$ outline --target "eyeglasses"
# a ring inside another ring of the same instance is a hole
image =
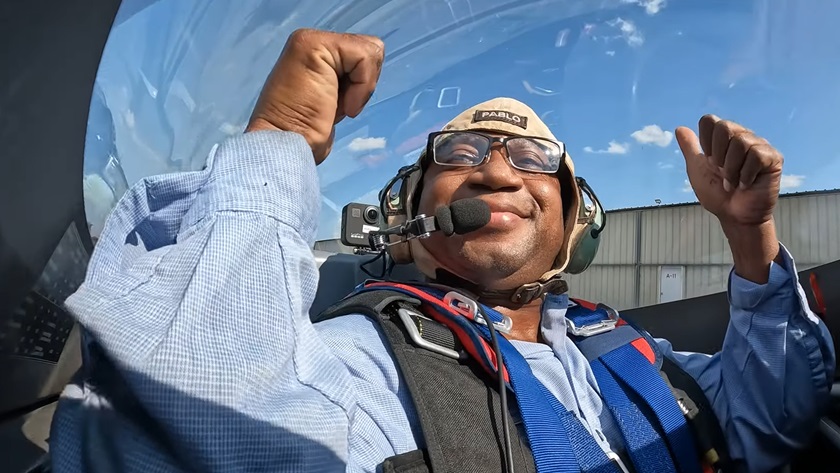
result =
[[[518,136],[498,137],[470,131],[446,131],[430,133],[426,150],[435,163],[443,166],[468,167],[481,165],[489,159],[492,146],[498,142],[504,147],[508,161],[512,167],[526,172],[552,174],[558,171],[566,155],[564,143],[543,138]]]

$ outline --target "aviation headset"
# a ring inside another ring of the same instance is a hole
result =
[[[565,292],[566,284],[560,277],[560,273],[577,274],[588,268],[596,256],[600,243],[600,236],[606,224],[605,213],[595,194],[583,178],[575,177],[573,161],[567,153],[564,162],[566,168],[558,172],[564,206],[564,242],[551,270],[547,272],[537,281],[529,283],[511,291],[480,291],[479,296],[491,293],[504,294],[516,303],[527,303],[547,293]],[[512,98],[497,98],[477,105],[465,111],[443,127],[443,131],[465,130],[499,132],[508,135],[527,135],[558,141],[535,112],[526,105]],[[397,173],[379,193],[381,214],[385,218],[388,227],[401,225],[416,216],[425,165],[425,157],[431,154],[429,143],[416,162],[400,169]],[[416,238],[399,243],[401,236],[391,236],[391,243],[396,243],[388,248],[391,257],[396,264],[414,263],[420,271],[430,278],[437,278],[441,269],[452,274],[445,264],[435,259]],[[586,205],[584,193],[589,197],[593,205]],[[469,278],[462,275],[456,276],[469,282]]]

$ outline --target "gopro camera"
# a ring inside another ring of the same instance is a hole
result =
[[[369,236],[370,232],[380,230],[380,209],[376,206],[367,204],[355,203],[349,203],[342,209],[341,232],[341,241],[345,246],[360,247],[370,247]]]

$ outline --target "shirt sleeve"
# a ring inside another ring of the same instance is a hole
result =
[[[314,160],[304,138],[296,134],[279,132],[257,132],[234,137],[216,147],[203,171],[155,176],[140,181],[127,192],[109,218],[90,263],[85,283],[65,304],[84,329],[83,369],[63,394],[54,421],[50,446],[56,472],[286,471],[342,471],[347,464],[349,424],[356,411],[348,369],[325,347],[309,320],[308,311],[317,289],[318,272],[311,249],[318,219],[320,198]]]
[[[729,284],[730,320],[721,351],[715,355],[675,352],[668,341],[657,340],[664,354],[676,362],[697,380],[709,399],[725,433],[733,459],[743,461],[749,472],[764,472],[784,464],[793,452],[806,446],[827,406],[835,368],[834,344],[825,324],[810,310],[805,294],[799,283],[794,261],[782,245],[783,265],[772,263],[768,283],[761,285],[747,281],[731,271]]]

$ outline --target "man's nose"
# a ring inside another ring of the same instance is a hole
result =
[[[504,148],[498,147],[494,147],[491,151],[489,159],[484,163],[476,168],[470,177],[470,182],[475,185],[486,187],[496,191],[501,190],[514,190],[518,189],[524,184],[521,175],[510,164],[505,154]]]

